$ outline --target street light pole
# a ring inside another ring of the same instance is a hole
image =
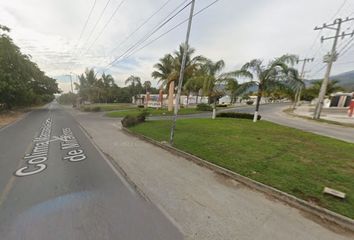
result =
[[[185,66],[186,62],[187,54],[189,47],[189,40],[192,22],[194,12],[195,0],[192,0],[191,3],[190,15],[189,18],[188,25],[184,47],[184,49],[182,61],[179,78],[178,87],[178,88],[175,101],[174,114],[173,116],[171,129],[170,136],[170,144],[173,145],[175,128],[176,127],[176,123],[180,101],[181,90],[184,77]]]

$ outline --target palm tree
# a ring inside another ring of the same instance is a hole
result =
[[[203,79],[201,78],[197,78],[192,76],[192,77],[188,79],[184,86],[184,90],[187,94],[187,106],[189,102],[189,96],[191,93],[195,93],[196,95],[196,104],[198,104],[199,93],[200,91],[203,87]],[[197,73],[196,75],[198,75]]]
[[[267,65],[263,65],[263,61],[259,59],[255,59],[243,65],[241,69],[232,73],[232,75],[245,78],[251,80],[240,85],[239,92],[244,92],[251,88],[256,86],[258,88],[257,93],[256,107],[254,115],[254,122],[257,122],[259,108],[261,99],[265,91],[271,91],[276,88],[280,89],[285,88],[293,87],[299,83],[298,71],[291,67],[294,65],[298,58],[297,56],[293,55],[284,55],[271,61]]]
[[[173,104],[174,84],[175,82],[178,78],[178,73],[176,72],[175,65],[174,66],[175,61],[172,55],[167,53],[164,57],[159,60],[159,63],[155,64],[154,67],[156,70],[152,72],[152,77],[155,79],[159,79],[158,83],[162,83],[161,87],[166,87],[168,90],[168,111],[172,111],[173,109]]]
[[[126,85],[130,84],[129,88],[130,90],[131,96],[134,97],[134,103],[136,99],[136,98],[139,94],[141,91],[142,87],[141,82],[141,78],[133,75],[132,75],[126,79],[125,82]]]
[[[114,79],[110,74],[106,75],[107,74],[103,73],[101,79],[101,80],[103,84],[103,96],[105,100],[106,103],[108,103],[108,99],[111,98],[112,98],[112,91],[111,91],[113,86],[115,85],[114,80]]]
[[[152,73],[152,78],[159,79],[159,83],[162,82],[162,86],[168,87],[169,97],[168,106],[168,110],[172,112],[173,106],[173,101],[174,87],[178,80],[181,67],[184,50],[184,44],[179,45],[179,49],[172,54],[167,54],[161,59],[159,63],[155,64],[154,66],[157,70]],[[202,60],[205,60],[205,58],[201,56],[192,57],[196,49],[188,47],[186,61],[184,76],[183,86],[193,74]]]
[[[235,103],[238,95],[239,84],[237,80],[238,79],[230,78],[225,82],[226,86],[226,89],[230,94],[231,101],[230,102],[231,104]]]
[[[149,91],[151,87],[151,81],[145,81],[143,84],[144,90],[145,88],[145,90],[146,95]]]
[[[76,87],[79,91],[79,96],[83,98],[84,100],[88,100],[90,102],[94,102],[92,101],[96,100],[97,90],[97,81],[96,75],[93,69],[86,69],[84,74],[81,74],[79,77],[79,84],[75,84]]]
[[[209,97],[209,102],[213,102],[213,113],[212,117],[214,120],[216,113],[216,103],[219,98],[224,95],[224,93],[220,86],[223,83],[233,80],[235,80],[232,74],[228,73],[221,73],[225,66],[224,60],[221,60],[214,62],[208,59],[205,59],[200,67],[196,73],[191,79],[191,81],[202,81],[203,83],[202,90],[203,88],[203,94]]]

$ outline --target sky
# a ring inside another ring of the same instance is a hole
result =
[[[150,80],[157,87],[157,81],[151,78],[154,64],[167,53],[172,53],[185,39],[187,23],[181,25],[159,38],[163,34],[188,18],[190,5],[173,18],[176,9],[180,9],[190,1],[183,0],[16,0],[0,0],[0,24],[11,28],[10,35],[23,52],[31,57],[47,75],[58,79],[59,87],[65,92],[70,91],[70,74],[75,82],[78,74],[83,73],[86,68],[94,68],[100,76],[103,72],[111,74],[119,86],[124,86],[124,80],[131,75],[137,75],[144,81]],[[334,35],[335,31],[329,29],[314,31],[315,26],[321,26],[325,23],[332,23],[337,18],[354,17],[354,0],[251,0],[219,0],[193,18],[190,45],[196,49],[196,55],[203,55],[215,61],[222,59],[227,63],[224,71],[236,70],[245,63],[255,58],[263,59],[265,63],[274,58],[287,53],[297,55],[301,58],[316,58],[313,62],[308,63],[306,67],[306,78],[322,78],[325,70],[322,60],[323,56],[330,51],[333,40],[328,40],[321,43],[321,36],[329,37]],[[354,38],[347,37],[339,40],[338,51],[343,53],[334,64],[332,75],[354,70]],[[196,0],[195,14],[215,1],[213,0]],[[342,31],[349,33],[354,32],[354,21],[348,21],[342,25]],[[155,32],[154,28],[170,17],[173,17],[169,22]],[[109,65],[114,59],[119,59],[113,65]]]

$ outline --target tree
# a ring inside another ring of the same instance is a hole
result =
[[[110,74],[106,75],[107,74],[103,73],[101,78],[103,85],[103,98],[104,98],[106,103],[111,102],[112,102],[112,98],[114,97],[113,92],[114,87],[116,87],[116,84],[114,83],[114,79]]]
[[[125,82],[126,86],[128,84],[130,84],[129,88],[131,96],[135,98],[142,92],[142,86],[140,77],[139,77],[132,75],[126,79]]]
[[[302,97],[304,100],[311,101],[317,97],[318,97],[322,83],[323,80],[316,80],[312,82],[310,87],[304,90],[303,93]],[[333,92],[334,93],[341,91],[345,91],[344,90],[341,86],[338,86],[339,81],[335,80],[330,80],[332,81],[329,81],[326,92],[326,96],[330,96]]]
[[[144,90],[145,88],[145,90],[146,95],[148,91],[149,92],[151,88],[151,81],[145,81],[143,84]]]
[[[86,100],[90,102],[95,102],[99,100],[99,93],[98,80],[95,73],[93,69],[86,69],[84,74],[79,75],[79,84],[76,83],[75,85],[78,90],[79,96],[84,100]]]
[[[0,25],[0,104],[9,109],[15,106],[27,106],[33,104],[40,104],[49,102],[54,99],[54,93],[59,93],[58,85],[57,85],[56,80],[45,75],[34,62],[32,62],[30,56],[22,54],[19,47],[14,44],[11,38],[7,35],[11,30],[5,26]]]
[[[210,103],[213,103],[213,114],[212,118],[215,119],[216,109],[216,103],[220,97],[224,96],[224,92],[221,88],[221,84],[231,81],[235,81],[231,73],[221,73],[225,66],[224,60],[221,60],[214,62],[208,59],[204,59],[198,70],[195,74],[191,79],[191,81],[199,82],[203,82],[202,89],[204,95],[208,96]]]
[[[159,63],[155,64],[154,66],[157,70],[152,73],[152,78],[159,79],[159,83],[162,83],[162,86],[166,87],[168,91],[169,100],[168,106],[168,110],[172,112],[173,106],[173,101],[174,87],[177,83],[179,76],[182,63],[183,53],[185,48],[183,44],[181,44],[178,49],[172,54],[167,54],[161,59]],[[201,56],[197,56],[193,57],[195,50],[196,49],[188,47],[188,51],[187,52],[185,69],[184,74],[184,82],[182,83],[182,87],[187,82],[189,78],[193,76],[194,73],[197,69],[202,60],[205,60],[205,58]]]
[[[297,70],[291,67],[297,61],[298,57],[294,55],[284,55],[271,61],[267,65],[263,65],[263,61],[259,59],[255,59],[243,65],[241,69],[231,73],[235,76],[242,77],[251,80],[247,82],[240,85],[239,92],[245,92],[250,88],[255,86],[258,88],[257,93],[256,107],[254,117],[254,122],[257,122],[258,113],[261,99],[263,95],[267,91],[271,91],[274,89],[281,89],[286,88],[293,87],[298,84],[299,79]]]
[[[178,73],[176,68],[175,67],[175,61],[174,57],[170,54],[166,54],[164,57],[159,60],[159,63],[155,64],[154,67],[156,70],[152,72],[152,78],[160,80],[157,82],[162,84],[162,87],[166,87],[167,88],[168,96],[168,111],[172,111],[173,107],[173,98],[175,81],[177,81],[178,77]]]

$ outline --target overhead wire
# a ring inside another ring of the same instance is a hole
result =
[[[125,1],[126,0],[122,0],[117,6],[109,19],[101,30],[97,36],[91,44],[86,50],[83,54],[83,55],[87,53],[97,41],[102,35],[104,31],[113,19]]]
[[[132,51],[135,48],[145,41],[147,40],[154,34],[163,27],[185,9],[192,3],[190,2],[180,9],[170,17],[159,24],[155,27],[154,27],[152,31],[144,36],[120,55],[117,57],[115,59],[105,66],[105,70],[109,69],[109,65],[110,66],[120,59],[125,55]]]
[[[83,49],[85,45],[86,46],[97,27],[103,16],[111,0],[108,0],[106,3],[105,7],[104,7],[99,16],[99,17],[96,22],[89,35],[88,36],[87,40],[85,42],[82,46]],[[82,54],[81,52],[80,57]]]

